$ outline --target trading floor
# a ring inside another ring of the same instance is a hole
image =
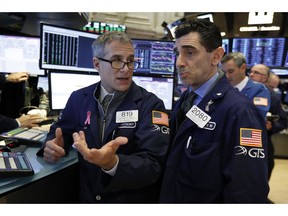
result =
[[[270,187],[269,199],[275,203],[276,204],[288,204],[288,159],[275,159],[275,166],[269,183]]]

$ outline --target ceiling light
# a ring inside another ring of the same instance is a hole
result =
[[[204,14],[202,15],[198,15],[197,18],[202,19],[209,19],[210,22],[213,22],[213,15],[211,14]]]

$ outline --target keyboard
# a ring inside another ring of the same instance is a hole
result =
[[[40,127],[38,128],[17,128],[15,129],[2,134],[1,135],[2,138],[10,138],[18,140],[19,144],[22,145],[42,145],[44,142],[46,138],[48,131],[45,129],[41,129]]]
[[[0,178],[3,177],[17,177],[33,175],[34,171],[26,154],[22,152],[16,152],[18,153],[12,152],[0,152]]]

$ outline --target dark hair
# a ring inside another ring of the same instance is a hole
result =
[[[194,20],[189,20],[185,21],[178,26],[175,30],[175,37],[176,39],[188,34],[191,32],[198,32],[200,35],[200,44],[205,47],[205,48],[207,52],[211,52],[221,46],[222,46],[222,39],[220,31],[218,27],[212,22],[206,19],[196,19]]]

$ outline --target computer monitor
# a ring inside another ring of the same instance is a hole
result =
[[[270,67],[270,71],[273,73],[274,73],[280,77],[288,77],[288,68],[282,68],[284,67],[278,68],[276,68]]]
[[[285,59],[284,63],[284,67],[288,67],[288,52],[287,50]]]
[[[268,66],[276,66],[281,67],[282,65],[283,58],[285,45],[285,38],[283,37],[284,38],[278,37],[280,38],[233,38],[232,48],[232,52],[241,52],[245,55],[247,64],[248,67],[257,64],[265,64]]]
[[[224,49],[225,53],[229,53],[230,51],[230,40],[227,38],[223,39],[222,40],[222,46]]]
[[[42,88],[44,92],[48,92],[49,90],[49,85],[48,76],[39,76],[38,78],[37,89],[38,89]]]
[[[100,81],[100,77],[98,73],[84,73],[69,71],[71,72],[55,71],[49,71],[48,78],[49,76],[49,95],[50,109],[54,111],[59,111],[63,109],[65,107],[66,103],[72,92],[81,88],[88,86],[97,82]]]
[[[0,35],[0,72],[4,73],[23,72],[28,72],[32,76],[45,75],[45,70],[39,69],[40,49],[40,37],[25,36],[5,35]]]
[[[96,70],[93,65],[93,60],[92,45],[95,40],[99,35],[92,33],[83,31],[54,25],[42,23],[40,25],[41,44],[40,63],[40,68],[44,69],[55,70],[79,71],[82,72],[95,72]]]
[[[173,41],[168,41],[141,39],[131,39],[134,45],[135,55],[135,60],[141,63],[138,68],[134,70],[134,74],[145,75],[163,75],[167,76],[167,75],[172,77],[174,75],[175,65],[175,60],[176,60],[174,52],[174,48],[175,42]]]
[[[137,76],[133,76],[133,81],[138,85],[144,88],[148,91],[153,93],[161,99],[164,103],[166,109],[168,110],[172,110],[173,106],[174,98],[174,78],[156,77]]]

